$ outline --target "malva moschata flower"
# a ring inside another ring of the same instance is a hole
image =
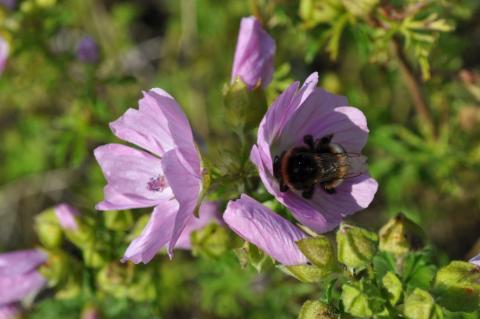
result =
[[[346,97],[331,94],[316,86],[318,79],[317,73],[312,73],[301,88],[297,82],[290,85],[273,103],[262,120],[258,131],[257,144],[252,148],[251,159],[257,167],[261,178],[268,192],[289,209],[297,220],[319,233],[331,230],[337,226],[344,217],[367,207],[371,203],[378,187],[377,182],[369,176],[366,167],[366,158],[360,154],[367,141],[368,133],[366,118],[360,110],[349,106]]]

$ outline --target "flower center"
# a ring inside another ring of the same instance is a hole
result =
[[[167,181],[165,177],[161,175],[159,175],[155,177],[151,177],[149,182],[147,184],[147,189],[154,192],[162,192],[168,185]]]

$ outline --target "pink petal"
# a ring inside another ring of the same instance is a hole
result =
[[[43,263],[47,260],[47,255],[39,250],[35,249],[29,250],[21,250],[13,252],[4,253],[0,254],[0,277],[3,277],[19,275],[29,272],[37,267]]]
[[[0,74],[4,71],[9,53],[9,45],[7,41],[1,36],[0,37]]]
[[[477,255],[477,256],[469,260],[469,262],[479,267],[480,267],[480,255]]]
[[[158,189],[153,189],[148,186],[155,180],[164,177],[161,160],[145,152],[141,151],[119,144],[108,144],[96,148],[94,152],[96,158],[106,178],[108,183],[104,190],[105,200],[95,206],[99,210],[107,210],[137,208],[154,206],[160,202],[169,199],[173,197],[172,191],[166,184],[164,188]]]
[[[13,304],[9,304],[5,305],[0,305],[0,319],[20,319],[21,317],[21,313],[18,307]]]
[[[305,264],[307,261],[306,257],[300,252],[295,242],[307,236],[302,231],[286,220],[247,195],[243,194],[240,199],[234,201],[230,201],[225,212],[223,217],[228,226],[241,237],[247,241],[252,243],[279,262],[285,265],[292,265]]]
[[[214,202],[203,202],[200,207],[199,212],[199,218],[193,218],[189,224],[187,224],[180,236],[175,246],[176,249],[182,249],[191,250],[191,241],[190,237],[192,232],[199,230],[203,228],[211,223],[222,223],[218,204]]]
[[[124,140],[140,146],[157,155],[161,156],[166,152],[174,148],[181,147],[187,150],[191,151],[195,149],[191,127],[185,115],[178,104],[173,97],[161,89],[157,88],[144,92],[144,96],[139,102],[139,109],[130,109],[122,116],[114,122],[110,124],[112,131],[115,135]]]
[[[148,263],[159,251],[163,247],[168,243],[171,237],[175,221],[175,217],[178,211],[178,202],[174,200],[171,200],[162,202],[154,208],[149,221],[139,237],[132,241],[125,253],[122,261],[130,260],[137,264],[141,262]]]
[[[163,170],[177,201],[179,204],[179,209],[175,218],[175,222],[171,240],[168,247],[168,252],[171,258],[176,243],[187,224],[191,222],[194,217],[193,213],[197,203],[201,191],[202,181],[200,171],[200,167],[192,167],[192,163],[188,161],[184,156],[185,153],[180,149],[175,149],[164,154],[162,161]],[[198,163],[193,163],[195,165]]]
[[[268,33],[263,30],[258,20],[254,17],[242,18],[241,22],[232,71],[232,83],[239,77],[251,89],[257,85],[261,81],[263,87],[266,87],[272,79],[273,71],[273,59],[276,49],[274,40],[270,37]]]
[[[78,223],[77,225],[76,217],[80,215],[80,213],[73,207],[66,203],[62,203],[57,205],[56,205],[54,209],[57,217],[62,228],[68,230],[77,230],[78,228]]]
[[[30,295],[34,295],[46,284],[46,280],[35,270],[29,271],[31,272],[4,277],[0,275],[0,305],[7,304],[20,301]]]

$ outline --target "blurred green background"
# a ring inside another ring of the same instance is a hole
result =
[[[371,173],[381,184],[372,206],[355,215],[353,221],[374,231],[389,218],[401,211],[422,225],[434,246],[451,258],[465,259],[480,250],[480,101],[480,2],[473,0],[442,1],[264,0],[242,1],[201,0],[160,1],[74,0],[19,0],[14,10],[0,9],[0,34],[10,42],[11,51],[6,70],[0,78],[0,251],[31,247],[37,242],[32,223],[35,215],[59,202],[68,202],[101,224],[104,214],[94,210],[94,206],[102,197],[103,177],[92,155],[94,147],[115,140],[107,125],[129,108],[136,106],[142,90],[160,86],[174,96],[187,113],[202,151],[215,163],[217,145],[235,143],[224,121],[222,91],[224,83],[229,81],[240,17],[255,14],[277,42],[274,80],[267,91],[270,102],[293,80],[303,80],[310,72],[319,71],[322,86],[331,91],[347,96],[351,105],[358,107],[366,114],[371,134],[366,149]],[[298,283],[275,270],[258,273],[253,269],[241,269],[233,253],[216,259],[192,257],[182,252],[171,262],[163,255],[148,265],[124,266],[113,263],[108,270],[86,269],[87,281],[105,271],[109,281],[104,287],[82,290],[73,299],[47,290],[30,312],[31,318],[77,318],[86,305],[98,306],[107,318],[294,318],[305,297],[314,293],[314,287]],[[87,34],[95,39],[100,49],[99,63],[82,63],[75,58],[75,44]],[[112,256],[119,259],[128,241],[115,237]],[[133,211],[135,219],[147,214],[148,210]],[[142,274],[139,280],[133,278],[129,271]],[[99,229],[99,236],[110,236],[108,231]],[[151,288],[153,294],[139,295]]]

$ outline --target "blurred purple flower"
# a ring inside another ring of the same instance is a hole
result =
[[[15,9],[16,5],[16,0],[0,0],[0,4],[7,8],[7,9],[11,10]]]
[[[479,267],[480,267],[480,254],[475,257],[469,260],[469,262]]]
[[[21,317],[21,313],[17,306],[13,304],[10,304],[6,305],[0,305],[0,319],[17,319]]]
[[[378,187],[378,183],[365,172],[365,159],[362,155],[353,164],[353,170],[359,171],[357,176],[345,179],[343,183],[336,187],[334,194],[328,194],[317,186],[311,199],[304,199],[300,193],[293,190],[281,191],[273,170],[273,159],[293,147],[304,146],[304,136],[310,135],[315,139],[333,134],[331,142],[342,146],[347,153],[359,154],[366,143],[368,136],[368,131],[366,119],[362,112],[356,108],[347,106],[348,102],[345,97],[332,94],[316,87],[318,80],[318,73],[312,73],[299,90],[299,82],[293,83],[277,98],[268,110],[261,123],[258,131],[257,144],[252,148],[251,159],[257,167],[261,178],[268,192],[275,196],[277,200],[284,204],[301,223],[320,233],[328,231],[336,227],[344,217],[367,207],[371,203]]]
[[[247,241],[255,245],[267,254],[279,262],[287,266],[294,265],[305,264],[308,260],[301,252],[295,242],[308,236],[305,233],[285,219],[247,195],[242,194],[241,198],[237,200],[229,202],[223,217],[225,222],[234,232]]]
[[[9,45],[7,41],[0,35],[0,74],[4,71],[6,64],[9,52]]]
[[[89,36],[86,36],[79,40],[77,44],[76,51],[76,56],[78,60],[84,63],[94,63],[98,62],[99,58],[99,50],[98,46],[96,42],[93,38]]]
[[[30,295],[35,295],[46,283],[45,278],[36,269],[47,260],[47,256],[39,250],[31,249],[0,254],[0,306],[7,305],[21,300]]]
[[[64,203],[63,203],[56,205],[54,209],[57,217],[62,228],[66,230],[76,230],[78,229],[78,225],[76,220],[76,217],[80,215],[80,213],[74,208],[68,204]]]
[[[260,83],[264,88],[268,85],[272,79],[273,69],[273,60],[276,48],[274,40],[269,35],[262,27],[258,20],[254,16],[241,19],[241,22],[233,65],[231,82],[233,83],[238,77],[251,89]]]
[[[162,246],[168,242],[168,253],[172,258],[174,248],[186,226],[193,222],[195,218],[193,214],[202,188],[202,172],[199,154],[194,143],[191,127],[185,115],[173,97],[163,90],[157,88],[144,93],[144,97],[139,102],[139,109],[130,109],[121,117],[110,125],[113,132],[119,138],[142,147],[145,151],[119,144],[109,144],[98,147],[94,153],[107,181],[104,191],[105,200],[96,205],[97,210],[116,210],[147,207],[154,207],[150,221],[141,236],[132,242],[125,255],[123,260],[131,260],[136,263],[150,261]]]

